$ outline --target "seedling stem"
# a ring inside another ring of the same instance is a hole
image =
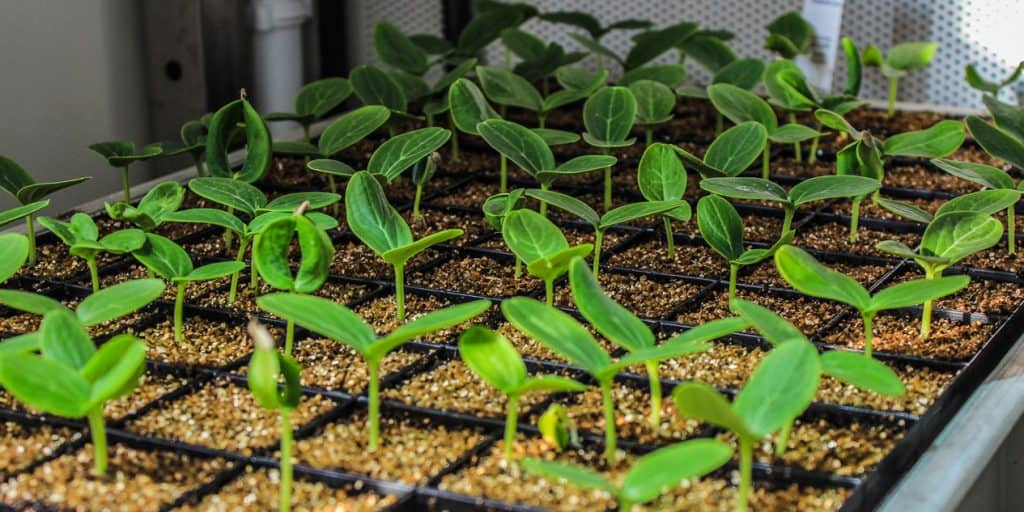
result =
[[[177,289],[174,312],[174,325],[175,341],[179,343],[183,341],[183,309],[185,294],[185,290],[187,285],[187,281],[182,281],[177,284]]]
[[[379,364],[379,362],[367,360],[369,375],[368,402],[368,410],[370,426],[369,429],[369,450],[375,450],[379,447]]]
[[[27,266],[34,266],[37,262],[37,256],[35,234],[35,229],[34,225],[35,221],[34,215],[28,215],[26,218],[26,236],[29,245],[28,254]]]
[[[651,424],[655,427],[660,426],[660,417],[662,405],[662,394],[658,362],[656,361],[649,361],[645,363],[648,374],[648,380],[650,385],[651,403],[652,410],[650,420]]]
[[[771,146],[770,142],[766,143],[766,144],[762,154],[762,178],[766,180],[770,180],[770,158]]]
[[[858,234],[859,214],[861,201],[855,197],[852,201],[849,241],[855,243],[858,239]]]
[[[128,172],[128,166],[121,167],[123,184],[124,198],[124,202],[130,202],[131,198],[130,188],[130,184]]]
[[[729,283],[728,290],[728,299],[731,310],[732,304],[736,296],[736,287],[739,265],[734,263],[730,263]]]
[[[511,394],[508,398],[507,412],[504,437],[504,459],[509,462],[513,460],[513,449],[517,427],[518,404],[519,396],[515,394]]]
[[[802,151],[800,142],[793,142],[794,159],[797,164],[802,163]],[[796,124],[796,117],[794,112],[788,112],[788,121],[791,123]]]
[[[605,426],[605,458],[609,467],[614,467],[616,455],[616,441],[615,410],[611,392],[611,380],[605,380],[600,383],[602,393],[603,407]]]
[[[610,166],[604,169],[604,208],[605,212],[609,211],[612,207],[612,167]],[[602,148],[603,154],[605,155],[609,155],[609,148]]]
[[[667,247],[667,253],[669,258],[674,259],[675,257],[675,247],[674,240],[673,231],[670,218],[666,216],[663,216],[663,222],[665,231]],[[596,272],[596,266],[595,268],[595,274]]]
[[[741,475],[737,498],[737,510],[741,512],[745,512],[749,510],[748,505],[751,487],[752,475],[753,441],[740,436],[739,442],[740,448],[740,471]]]
[[[873,329],[872,324],[875,313],[862,313],[862,317],[864,325],[864,351],[866,356],[870,358],[872,355],[872,347]],[[930,317],[930,307],[927,315]]]
[[[404,264],[394,264],[395,283],[396,291],[395,290],[396,310],[397,317],[400,322],[405,322],[405,309],[404,276]]]
[[[593,266],[592,270],[595,276],[599,274],[600,258],[603,234],[603,230],[597,229],[599,230],[595,230],[594,254],[593,259]]]
[[[504,154],[500,154],[500,185],[499,190],[501,194],[507,192],[507,159]]]
[[[899,78],[895,77],[890,78],[889,90],[888,105],[887,117],[891,118],[894,114],[895,106],[895,99],[897,94]]]
[[[295,326],[294,321],[288,319],[286,326],[285,355],[291,356],[294,342],[294,336]]]
[[[287,512],[291,510],[291,493],[293,476],[292,453],[293,435],[290,416],[292,411],[285,409],[281,409],[280,414],[281,421],[280,460],[280,476],[279,507],[280,511]]]
[[[101,476],[106,474],[108,464],[107,443],[107,439],[102,410],[102,406],[98,406],[87,414],[93,446],[94,454],[94,467],[93,474],[97,476]]]

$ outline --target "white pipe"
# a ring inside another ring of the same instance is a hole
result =
[[[252,93],[256,108],[262,113],[281,111],[290,112],[294,110],[294,98],[303,84],[303,47],[302,26],[311,16],[311,3],[305,0],[253,0],[252,9],[254,82]],[[291,129],[286,123],[270,123],[272,134],[279,135]]]

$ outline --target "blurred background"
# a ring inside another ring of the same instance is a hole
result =
[[[291,109],[291,99],[303,83],[326,76],[346,76],[350,67],[375,60],[371,40],[373,23],[386,18],[407,33],[429,33],[453,38],[472,15],[471,0],[97,0],[53,1],[7,0],[0,3],[0,107],[4,120],[0,127],[0,153],[15,159],[40,180],[92,175],[92,181],[54,196],[51,214],[119,189],[121,175],[86,147],[102,140],[130,140],[139,145],[162,140],[177,140],[179,126],[236,98],[244,86],[260,112]],[[739,56],[771,57],[762,47],[768,22],[783,12],[802,9],[807,2],[842,10],[840,34],[851,37],[860,46],[873,42],[884,50],[894,43],[913,40],[937,40],[941,46],[931,66],[901,81],[901,100],[951,107],[980,107],[980,95],[963,81],[964,65],[974,63],[986,78],[1005,77],[1024,56],[1024,45],[1019,44],[1024,2],[1013,0],[734,0],[534,0],[540,11],[587,10],[605,23],[627,18],[647,18],[662,26],[690,19],[705,28],[724,28],[737,34],[731,45]],[[190,165],[188,156],[132,165],[133,184]],[[521,28],[574,51],[579,45],[565,35],[566,27],[532,19]],[[874,69],[868,69],[862,97],[884,98],[886,84]],[[627,49],[630,32],[617,32],[604,41],[615,51]],[[486,49],[483,59],[501,63],[500,47]],[[692,65],[689,80],[698,84],[707,79]],[[14,205],[10,198],[0,196],[0,209]],[[1010,97],[1024,92],[1019,82]],[[675,61],[674,51],[659,60]],[[843,74],[841,57],[834,74]]]

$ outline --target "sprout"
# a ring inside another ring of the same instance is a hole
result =
[[[519,398],[524,394],[532,392],[577,392],[586,390],[586,386],[572,379],[553,375],[528,376],[526,366],[521,357],[508,339],[492,330],[484,327],[474,326],[464,332],[458,342],[459,353],[465,363],[478,375],[507,397],[507,408],[504,443],[504,457],[507,462],[511,462],[517,427],[517,419]]]
[[[187,153],[191,156],[198,177],[206,176],[206,169],[204,165],[203,155],[205,151],[209,128],[208,123],[213,115],[207,114],[200,119],[187,121],[182,124],[179,132],[180,142],[165,142],[161,143],[163,151],[161,156],[169,157]]]
[[[17,273],[28,258],[29,244],[26,237],[17,233],[8,233],[4,234],[0,234],[0,284],[6,281]]]
[[[885,57],[875,45],[868,45],[863,52],[863,65],[878,68],[882,75],[889,79],[888,110],[888,116],[891,117],[894,113],[899,80],[911,71],[923,68],[929,65],[938,48],[938,43],[932,42],[908,42],[897,44],[891,48]]]
[[[554,110],[587,98],[605,83],[607,72],[601,72],[580,88],[563,89],[544,96],[525,78],[511,71],[493,67],[477,66],[476,72],[486,96],[492,101],[504,107],[512,106],[527,109],[537,114],[538,127],[543,128],[547,116]]]
[[[303,127],[305,143],[310,143],[310,127],[313,123],[327,115],[330,111],[341,105],[352,92],[351,84],[346,79],[338,77],[331,77],[311,82],[302,87],[296,95],[293,112],[273,112],[264,116],[264,120],[269,122],[282,121],[296,122]]]
[[[649,29],[652,25],[651,21],[635,19],[625,19],[603,26],[599,20],[587,13],[579,11],[562,11],[556,12],[543,13],[539,15],[540,19],[554,23],[568,24],[585,30],[588,34],[569,33],[568,36],[592,52],[596,58],[599,71],[605,70],[604,58],[607,57],[621,64],[625,64],[622,58],[601,43],[604,36],[616,30],[626,30]]]
[[[1005,196],[1005,202],[1009,203],[1005,208],[1007,221],[1008,253],[1012,255],[1016,253],[1015,232],[1015,209],[1024,188],[1024,181],[1016,185],[1013,178],[1003,170],[988,165],[939,159],[933,159],[931,163],[947,173],[977,184],[993,191],[1001,191],[994,195],[990,193],[979,196],[977,192],[973,193],[975,198],[986,199],[981,201],[970,200],[980,207],[985,214],[993,214],[992,207],[1004,201],[998,200]],[[963,203],[964,198],[973,194],[967,194],[944,203],[943,207],[957,200]],[[931,219],[921,216],[925,219]]]
[[[637,173],[637,182],[642,196],[649,202],[682,200],[686,190],[687,174],[673,146],[660,143],[655,143],[647,147],[639,162]],[[662,214],[667,247],[668,258],[675,258],[675,247],[673,231],[671,224],[673,220],[686,222],[690,218],[692,213],[688,204],[684,207],[672,210]]]
[[[100,287],[100,283],[96,259],[97,255],[102,252],[114,254],[126,254],[140,249],[146,241],[145,233],[138,229],[128,229],[117,231],[100,238],[98,229],[91,217],[83,213],[75,213],[67,223],[47,217],[43,217],[39,219],[41,225],[51,231],[69,247],[69,253],[86,261],[90,273],[93,292],[98,291]]]
[[[711,84],[730,84],[745,90],[750,90],[762,81],[765,65],[761,59],[754,58],[738,59],[724,42],[712,36],[697,35],[690,38],[680,46],[681,58],[691,54],[712,74]],[[676,88],[676,93],[681,96],[709,100],[707,87],[692,85],[683,85]],[[721,113],[715,110],[715,132],[716,136],[723,131],[724,119]]]
[[[149,232],[153,231],[181,206],[185,196],[185,190],[178,182],[168,181],[159,184],[146,193],[136,207],[127,202],[103,203],[109,216],[114,220],[130,222],[142,231]]]
[[[768,36],[766,37],[764,47],[778,54],[784,59],[790,60],[795,58],[799,55],[808,55],[812,53],[815,34],[812,25],[797,12],[789,11],[779,16],[767,25]]]
[[[642,126],[645,131],[645,146],[650,147],[653,141],[653,127],[671,121],[677,98],[671,88],[661,82],[645,79],[630,82],[628,87],[637,101],[636,119],[635,124]]]
[[[484,312],[491,304],[485,300],[480,300],[440,309],[425,315],[402,326],[383,337],[378,337],[371,326],[351,310],[330,300],[315,296],[284,293],[267,294],[257,300],[257,304],[263,309],[313,332],[349,346],[363,357],[368,367],[369,379],[368,402],[370,427],[369,432],[369,448],[374,451],[379,445],[379,371],[381,362],[388,353],[412,339],[452,327],[475,317]]]
[[[968,64],[965,68],[965,76],[966,80],[971,87],[983,93],[988,93],[994,97],[998,97],[1001,90],[1011,85],[1019,79],[1024,71],[1024,61],[1021,61],[1006,78],[1001,81],[995,82],[988,80],[981,76],[974,64]]]
[[[759,155],[767,151],[767,132],[763,125],[753,121],[745,121],[719,134],[706,150],[703,158],[699,158],[678,146],[672,146],[682,160],[688,165],[692,166],[704,178],[728,176],[737,176],[743,173]]]
[[[564,406],[557,403],[552,403],[538,419],[537,428],[543,439],[553,446],[559,453],[569,446],[579,446],[578,432],[575,424],[568,415]]]
[[[131,202],[131,195],[128,168],[131,163],[145,161],[160,156],[163,152],[163,145],[159,143],[150,144],[138,149],[132,141],[107,141],[90,145],[89,149],[104,159],[112,167],[120,169],[122,173],[123,189],[123,201]]]
[[[228,178],[245,183],[253,183],[262,178],[272,162],[272,141],[270,133],[263,119],[247,100],[244,89],[240,93],[241,98],[227,104],[214,113],[209,124],[209,132],[206,139],[206,157],[209,174],[214,177]],[[241,167],[237,170],[228,160],[228,154],[239,133],[239,123],[244,124],[245,146],[245,158]]]
[[[528,272],[545,282],[546,298],[548,306],[553,303],[553,281],[568,271],[569,264],[572,258],[589,254],[593,248],[593,244],[582,244],[571,247],[565,237],[556,225],[541,215],[531,210],[514,210],[506,215],[502,224],[502,235],[505,242],[514,254],[526,264]]]
[[[627,87],[616,86],[603,88],[589,98],[584,105],[583,120],[586,130],[583,134],[583,139],[590,145],[601,149],[606,156],[612,148],[630,146],[636,141],[629,135],[636,117],[637,101]],[[604,209],[608,212],[612,207],[612,167],[610,163],[604,170]]]

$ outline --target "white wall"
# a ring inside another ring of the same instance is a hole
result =
[[[16,160],[39,180],[50,180],[90,175],[93,180],[55,195],[49,212],[54,215],[86,200],[120,189],[120,174],[87,149],[88,144],[103,140],[126,139],[149,143],[145,104],[142,37],[139,25],[139,6],[137,0],[0,0],[0,153]],[[133,167],[134,182],[144,181],[149,176],[147,167]],[[0,209],[16,204],[0,191]]]

